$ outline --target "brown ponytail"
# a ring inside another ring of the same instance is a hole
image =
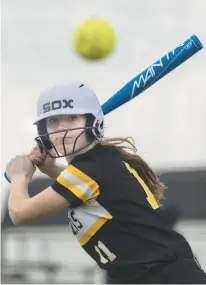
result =
[[[153,194],[156,199],[159,204],[160,200],[164,197],[164,191],[165,187],[163,183],[160,181],[158,177],[154,172],[148,165],[140,156],[136,154],[137,149],[136,148],[133,139],[130,137],[123,138],[119,137],[115,138],[109,138],[102,141],[101,142],[102,145],[106,145],[113,146],[121,153],[125,160],[130,166],[131,167],[136,170],[138,174],[143,180]],[[127,146],[123,144],[127,142]]]

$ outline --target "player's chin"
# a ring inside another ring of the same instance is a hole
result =
[[[57,149],[57,155],[62,156],[64,156],[72,154],[74,152],[73,148],[73,144],[66,144],[63,146],[64,145],[59,146],[55,149]]]

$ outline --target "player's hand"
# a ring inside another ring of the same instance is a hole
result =
[[[36,168],[29,159],[27,155],[19,155],[21,156],[17,156],[10,161],[7,165],[6,168],[6,172],[8,177],[11,182],[14,177],[24,177],[30,181],[36,169]]]
[[[32,150],[28,155],[28,157],[32,163],[36,165],[41,172],[45,174],[48,174],[55,165],[56,163],[56,159],[49,156],[50,155],[45,155],[41,153],[39,147],[37,146],[32,149]]]

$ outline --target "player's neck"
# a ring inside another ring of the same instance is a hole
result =
[[[87,152],[96,146],[99,142],[96,140],[94,141],[89,145],[85,147],[77,152],[68,156],[66,156],[66,160],[69,165],[73,159],[77,156],[83,154]]]

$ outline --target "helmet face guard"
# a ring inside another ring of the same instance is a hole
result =
[[[75,154],[80,154],[90,146],[92,146],[97,140],[98,139],[94,137],[96,136],[91,136],[90,134],[92,130],[92,127],[83,127],[81,128],[75,128],[71,129],[63,130],[47,133],[42,134],[36,137],[35,140],[39,146],[40,150],[44,155],[48,155],[53,158],[57,158],[64,157]],[[62,148],[61,152],[59,151],[57,146],[51,141],[50,136],[54,134],[58,134],[59,133],[64,133],[64,135],[62,139]],[[69,132],[75,131],[78,130],[82,130],[76,137],[74,142],[70,143],[73,145],[72,149],[68,152],[67,141],[67,136]],[[88,144],[81,148],[80,149],[76,149],[77,142],[80,137],[86,133],[88,137],[89,134],[89,140]]]

